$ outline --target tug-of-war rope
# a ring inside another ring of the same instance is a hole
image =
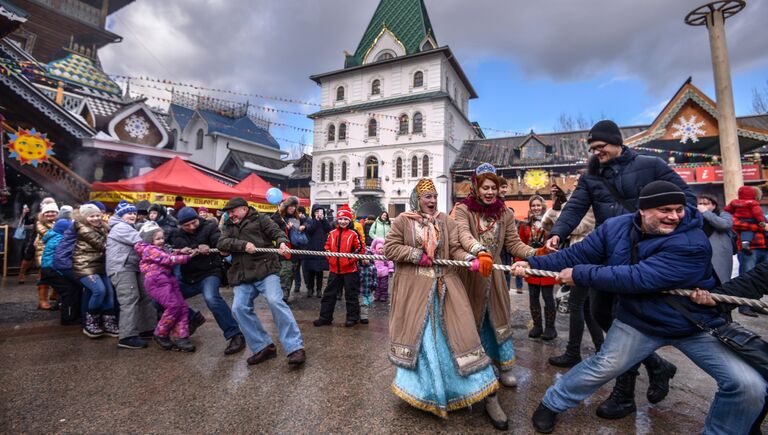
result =
[[[292,249],[287,249],[285,253],[296,255],[351,258],[361,260],[391,260],[386,257],[381,255],[374,255],[330,252],[326,251],[316,251]],[[758,300],[727,295],[711,293],[711,297],[715,302],[731,304],[741,306],[747,305],[753,308],[759,308],[768,310],[768,303]],[[436,259],[431,262],[437,265],[460,267],[471,267],[471,262],[467,261],[462,261],[442,259]],[[557,278],[559,273],[555,272],[526,268],[525,273],[533,276]],[[694,290],[678,289],[664,291],[663,293],[680,296],[690,297]],[[274,248],[255,248],[255,252],[260,253],[270,253],[279,254],[279,250]],[[493,264],[493,268],[497,270],[508,271],[512,271],[514,267],[500,264]],[[219,250],[210,250],[216,252]]]

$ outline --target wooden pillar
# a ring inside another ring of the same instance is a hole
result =
[[[707,20],[715,84],[718,113],[719,135],[724,182],[725,202],[737,199],[737,190],[743,183],[743,179],[735,113],[729,59],[726,41],[723,10],[716,10],[708,15]]]
[[[102,5],[100,19],[100,26],[101,28],[105,28],[106,23],[106,19],[109,14],[109,0],[102,0]]]

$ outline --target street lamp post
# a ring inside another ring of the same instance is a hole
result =
[[[703,5],[689,13],[685,18],[686,24],[693,26],[707,25],[709,36],[717,102],[720,146],[723,172],[725,198],[726,202],[736,199],[738,189],[743,183],[743,179],[732,88],[729,60],[724,23],[726,19],[741,11],[746,5],[745,0],[720,0]]]

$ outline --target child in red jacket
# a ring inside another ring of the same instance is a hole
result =
[[[766,218],[758,202],[760,193],[758,189],[750,186],[743,186],[738,189],[738,199],[733,200],[722,209],[743,221],[751,223],[756,223],[764,230],[766,226]],[[750,231],[739,231],[741,242],[741,250],[746,255],[751,255],[750,245],[754,237],[754,232]]]
[[[352,258],[334,257],[328,256],[328,260],[330,273],[327,286],[322,298],[319,318],[313,322],[314,326],[330,325],[332,323],[337,293],[343,286],[346,302],[346,318],[345,327],[355,326],[360,321],[360,308],[358,299],[359,283],[357,260]],[[329,233],[325,246],[325,251],[344,253],[360,253],[363,245],[359,233],[353,229],[353,215],[349,207],[343,206],[338,209],[336,216],[338,227]]]

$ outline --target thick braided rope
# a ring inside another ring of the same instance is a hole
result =
[[[301,255],[331,257],[351,258],[361,260],[389,260],[385,256],[347,253],[342,253],[323,251],[316,251],[292,249],[288,249],[286,252],[293,255]],[[742,306],[743,305],[768,310],[768,303],[759,300],[712,293],[712,299],[717,302]],[[442,259],[437,259],[432,262],[438,265],[461,267],[471,267],[471,262],[467,261],[462,261]],[[544,277],[557,278],[558,273],[549,271],[534,269],[525,269],[526,274],[534,276]],[[678,289],[665,291],[664,293],[681,296],[688,297],[694,292],[692,290]],[[271,253],[278,254],[278,249],[272,248],[256,248],[256,252],[263,253]],[[493,264],[493,268],[497,270],[508,271],[512,271],[512,267],[507,265]],[[215,253],[219,250],[211,250]]]

